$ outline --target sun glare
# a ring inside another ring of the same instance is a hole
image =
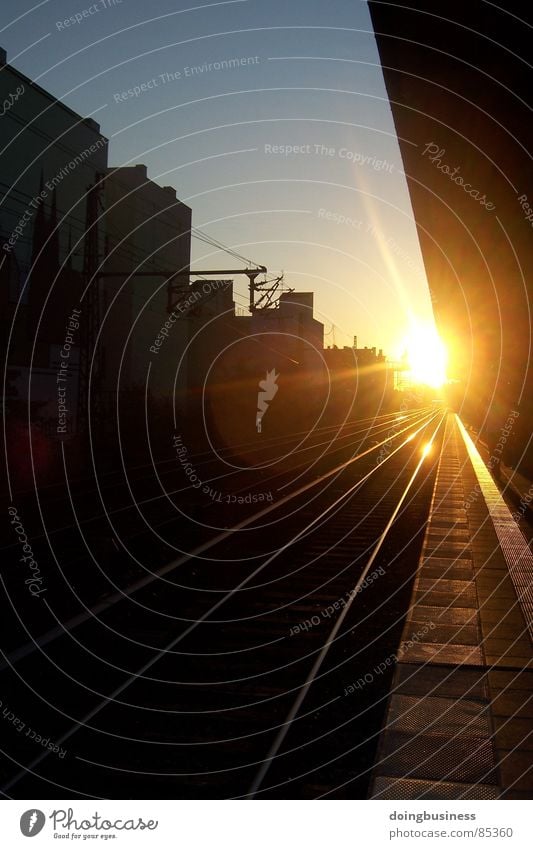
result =
[[[407,363],[411,380],[415,383],[424,384],[434,388],[441,388],[447,381],[447,354],[446,349],[433,323],[413,322],[409,333],[404,341],[404,349],[407,355]]]

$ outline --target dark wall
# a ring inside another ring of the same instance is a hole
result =
[[[463,414],[481,425],[488,407],[495,419],[506,418],[510,407],[520,406],[520,448],[525,451],[532,427],[531,390],[531,301],[533,262],[533,125],[531,120],[532,74],[526,63],[531,60],[531,30],[524,18],[532,6],[511,0],[502,11],[482,1],[407,0],[403,3],[370,1],[369,5],[402,154],[436,316],[442,334],[450,344],[453,370],[464,382]]]

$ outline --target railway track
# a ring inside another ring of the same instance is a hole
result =
[[[175,455],[165,460],[152,460],[150,464],[129,467],[121,455],[122,466],[120,470],[101,474],[94,468],[93,475],[82,479],[73,479],[69,472],[67,458],[64,465],[65,478],[57,483],[17,493],[17,501],[35,511],[37,517],[41,509],[48,514],[43,517],[49,536],[73,529],[76,525],[57,526],[58,517],[67,512],[74,500],[79,524],[86,525],[169,497],[188,500],[195,489],[186,481]],[[189,458],[205,481],[214,485],[221,482],[238,488],[240,479],[243,485],[249,484],[252,477],[272,469],[274,478],[285,472],[287,460],[291,460],[295,468],[309,471],[321,458],[323,452],[339,451],[354,444],[362,444],[366,439],[379,437],[400,421],[414,420],[428,410],[417,409],[408,414],[392,413],[361,420],[318,428],[310,433],[306,432],[288,434],[281,438],[265,439],[261,446],[252,443],[217,449],[215,457],[213,450],[194,450]],[[246,451],[248,468],[231,465],[232,456],[241,451]],[[265,459],[274,451],[280,456]],[[0,549],[7,550],[13,546],[8,544]],[[45,536],[37,530],[37,538]],[[95,512],[95,502],[100,509]]]
[[[272,440],[279,448],[283,460],[266,468],[235,469],[214,461],[211,454],[190,455],[195,472],[215,495],[224,487],[231,494],[232,503],[197,491],[181,470],[174,469],[172,481],[162,481],[155,463],[150,481],[136,492],[125,482],[74,493],[65,468],[65,498],[53,498],[51,503],[22,503],[21,515],[33,520],[34,527],[26,527],[42,572],[47,575],[48,591],[54,598],[54,616],[61,620],[72,619],[72,609],[89,610],[113,593],[121,595],[136,577],[143,577],[148,569],[159,573],[172,556],[193,550],[209,539],[213,532],[231,527],[235,520],[237,499],[244,493],[268,492],[269,499],[280,501],[288,487],[294,489],[302,478],[314,480],[331,467],[337,458],[343,462],[352,461],[363,451],[389,435],[394,424],[399,437],[412,423],[423,419],[428,411],[416,410],[409,416],[387,416],[335,428],[325,428],[312,435],[311,444],[297,447],[302,434],[292,434],[283,440]],[[10,543],[1,550],[6,564],[1,576],[6,594],[35,634],[52,626],[46,604],[36,609],[19,578],[17,563],[18,538],[10,532]],[[3,648],[8,651],[23,638],[16,620],[6,624]],[[245,515],[257,510],[251,496],[250,503],[238,504],[239,513]],[[100,497],[100,510],[95,514],[96,495]],[[63,519],[62,527],[57,527],[58,515]],[[261,452],[257,452],[255,459],[261,460]]]
[[[148,569],[96,603],[28,639],[16,605],[11,608],[20,642],[8,651],[0,676],[1,691],[10,693],[10,711],[24,726],[19,732],[15,718],[2,763],[3,795],[18,798],[92,797],[103,798],[314,798],[322,795],[364,797],[408,600],[427,513],[442,432],[442,416],[423,412],[413,416],[384,441],[372,428],[363,448],[347,440],[347,459],[329,449],[307,475],[294,468],[276,474],[277,500],[258,510],[255,504],[236,526],[190,537],[176,558],[161,565],[154,558]],[[376,465],[381,443],[387,445],[386,459]],[[215,527],[224,516],[214,515]]]

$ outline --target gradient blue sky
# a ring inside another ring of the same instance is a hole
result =
[[[303,2],[246,0],[198,5],[192,0],[142,2],[134,0],[88,2],[3,0],[0,9],[0,43],[8,52],[8,61],[79,113],[93,116],[110,142],[109,165],[146,163],[151,180],[175,187],[179,197],[193,208],[193,224],[274,272],[283,269],[288,286],[315,292],[315,316],[325,323],[326,344],[350,344],[357,333],[359,345],[383,347],[389,356],[398,353],[411,313],[423,320],[431,318],[431,305],[398,146],[366,2],[362,0],[307,0]],[[207,251],[205,245],[193,239],[193,262],[204,267],[231,267],[231,258]],[[254,58],[252,63],[237,68],[187,75],[184,69],[234,58]],[[265,145],[309,145],[309,152],[286,156],[265,151]],[[118,103],[115,95],[155,79],[152,89]],[[98,11],[65,29],[58,23],[91,7]],[[238,302],[245,306],[245,282],[237,280]],[[333,155],[315,151],[315,144],[333,150]],[[350,151],[359,161],[351,161],[340,151]],[[338,223],[338,215],[352,219],[352,223]],[[164,74],[175,74],[177,78],[162,82]]]

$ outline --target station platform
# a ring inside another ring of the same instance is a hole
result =
[[[533,799],[533,556],[516,518],[512,514],[458,415],[449,413],[422,550],[371,781],[370,799]]]

